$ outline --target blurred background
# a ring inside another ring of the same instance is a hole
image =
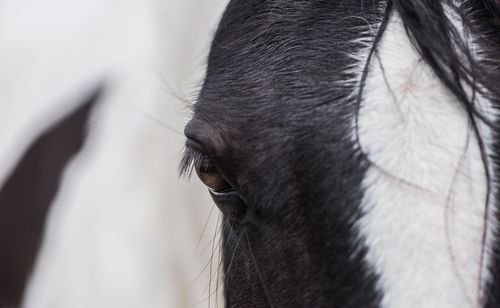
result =
[[[177,177],[177,165],[182,153],[184,139],[182,131],[190,116],[189,103],[193,101],[200,86],[211,39],[227,0],[0,0],[0,235],[0,296],[0,307],[57,308],[121,307],[223,307],[220,283],[223,279],[217,254],[220,247],[217,227],[220,216],[201,183],[195,177],[189,182]],[[78,138],[70,134],[74,129],[69,121],[76,117],[84,120],[86,136],[64,163],[60,157]],[[54,171],[53,164],[59,164],[60,174]],[[14,280],[22,281],[22,288],[15,285]]]

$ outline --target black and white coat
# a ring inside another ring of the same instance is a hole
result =
[[[499,240],[497,233],[497,167],[499,140],[497,135],[500,74],[499,3],[495,1],[466,1],[408,0],[402,1],[326,0],[232,0],[228,6],[212,45],[205,82],[195,105],[193,118],[186,128],[187,150],[180,169],[186,173],[191,163],[211,189],[212,196],[226,217],[224,224],[224,252],[227,304],[231,307],[338,307],[437,308],[500,307]]]

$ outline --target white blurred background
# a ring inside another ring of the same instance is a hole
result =
[[[193,100],[201,82],[211,38],[227,1],[223,0],[0,0],[0,185],[34,137],[72,109],[90,89],[101,83],[105,85],[104,95],[92,115],[89,138],[83,149],[65,170],[62,185],[50,210],[40,251],[24,299],[24,308],[147,307],[208,307],[210,294],[211,307],[223,306],[220,293],[216,296],[218,257],[210,261],[211,254],[219,248],[216,227],[219,214],[202,185],[195,178],[189,183],[178,178],[177,167],[184,141],[182,130],[189,117],[188,102]],[[208,226],[201,237],[207,218]]]

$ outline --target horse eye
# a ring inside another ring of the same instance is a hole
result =
[[[231,189],[230,184],[226,181],[222,175],[217,169],[213,163],[209,162],[195,168],[197,174],[201,181],[208,187],[213,190],[217,192],[222,192]]]

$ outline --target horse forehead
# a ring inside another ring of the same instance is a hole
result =
[[[293,123],[297,126],[304,125],[309,126],[311,117],[315,118],[316,123],[321,122],[325,113],[330,113],[330,121],[339,113],[346,113],[339,105],[340,98],[351,93],[353,88],[345,85],[345,72],[353,62],[352,56],[359,48],[358,44],[349,42],[359,39],[363,34],[355,31],[343,31],[350,28],[368,29],[367,20],[341,17],[349,13],[348,9],[336,16],[321,16],[313,19],[314,9],[305,9],[299,12],[281,9],[279,14],[269,9],[275,1],[251,1],[254,5],[233,1],[236,8],[229,8],[222,20],[211,48],[206,77],[199,101],[200,110],[213,113],[212,117],[224,121],[231,121],[237,124],[250,118],[262,128],[268,124],[272,126]],[[250,16],[242,22],[240,9],[258,11],[257,16]],[[318,106],[330,105],[334,108],[320,109],[318,114]],[[260,6],[263,10],[257,10],[255,6]],[[307,22],[311,18],[318,22]]]
[[[213,42],[209,59],[209,70],[211,65],[218,68],[233,69],[242,68],[242,63],[249,62],[257,66],[262,63],[266,70],[279,67],[281,63],[286,63],[286,67],[293,67],[297,64],[301,65],[301,61],[289,61],[291,55],[308,55],[310,64],[319,61],[321,54],[329,54],[331,62],[343,51],[351,49],[349,41],[361,37],[363,30],[369,29],[380,9],[379,1],[371,1],[369,5],[365,1],[359,0],[342,1],[254,0],[233,0],[229,5],[220,23]]]
[[[368,18],[353,18],[353,11],[359,12],[361,1],[330,1],[270,1],[250,0],[246,1],[232,0],[220,23],[210,51],[206,77],[198,101],[195,112],[208,123],[215,124],[230,143],[236,144],[241,152],[247,146],[269,148],[269,144],[280,145],[328,144],[349,134],[346,122],[354,116],[352,101],[346,99],[353,90],[353,85],[345,82],[346,72],[355,62],[352,57],[361,48],[355,41],[369,33],[360,31],[369,29],[369,23],[375,23],[377,6],[366,8]],[[293,147],[286,147],[277,151],[282,153]]]

